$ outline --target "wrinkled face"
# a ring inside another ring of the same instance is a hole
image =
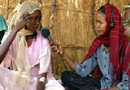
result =
[[[107,25],[106,21],[105,14],[100,11],[98,11],[96,17],[96,28],[98,36],[99,36],[103,35],[106,29],[106,25]]]
[[[41,23],[41,16],[42,18],[41,11],[39,10],[37,10],[33,12],[30,16],[27,21],[26,29],[31,31],[32,32],[36,32],[36,30],[40,27]]]

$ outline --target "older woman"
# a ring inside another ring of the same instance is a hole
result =
[[[11,46],[4,60],[2,64],[5,66],[3,67],[1,65],[0,68],[0,84],[1,88],[4,88],[2,90],[43,90],[64,90],[64,89],[54,78],[52,74],[51,59],[51,53],[49,44],[47,39],[43,38],[40,31],[38,31],[41,25],[40,20],[41,22],[42,14],[41,16],[41,11],[38,6],[38,5],[33,2],[29,2],[29,1],[23,3],[18,10],[16,15],[17,17],[16,19],[22,16],[28,16],[23,19],[26,19],[26,23],[23,29],[19,32],[18,33]],[[12,67],[10,68],[13,70],[9,70],[5,68],[4,67],[6,67],[8,68],[10,65],[10,63]]]
[[[107,4],[103,6],[97,11],[96,20],[96,25],[98,36],[94,41],[92,44],[92,45],[89,50],[89,51],[84,60],[81,64],[75,63],[65,54],[61,46],[59,45],[57,45],[58,48],[61,54],[64,58],[65,60],[74,71],[66,71],[62,73],[62,75],[61,79],[64,85],[65,86],[66,86],[71,90],[95,90],[99,89],[106,90],[130,90],[130,67],[129,62],[130,64],[130,53],[129,55],[130,49],[128,40],[125,36],[124,33],[124,29],[122,19],[120,14],[116,7],[113,5]],[[52,45],[52,49],[56,51],[57,51],[56,47]],[[97,77],[98,75],[98,79]]]

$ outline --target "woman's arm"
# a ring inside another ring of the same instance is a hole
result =
[[[24,26],[25,28],[25,21],[26,19],[24,18],[27,18],[27,15],[25,15],[21,17],[17,22],[10,34],[4,42],[0,47],[0,63],[1,63],[8,51],[11,44],[15,37],[18,31],[19,32]]]
[[[47,73],[43,73],[39,75],[38,79],[37,90],[44,90],[45,88],[46,77]]]
[[[38,79],[37,90],[44,90],[45,89],[45,85],[47,82],[47,74],[50,73],[51,73],[51,68],[52,70],[51,65],[51,53],[50,46],[47,40],[43,39],[41,43],[43,43],[40,45],[43,45],[41,48],[40,62],[39,65],[40,66]]]
[[[52,42],[51,45],[51,47],[54,52],[57,52],[58,49],[60,53],[64,59],[67,63],[72,69],[73,70],[79,75],[83,77],[84,77],[89,74],[90,74],[93,69],[94,69],[97,64],[95,57],[96,57],[96,52],[90,57],[92,58],[90,58],[82,63],[83,64],[74,63],[69,56],[65,53],[64,52],[62,46],[61,46],[57,44],[55,45],[57,46],[52,46]]]
[[[67,63],[71,68],[71,69],[75,71],[76,69],[75,64],[68,55],[64,53],[63,55],[62,53],[62,56]]]
[[[50,43],[51,47],[54,52],[59,53],[56,51],[59,51],[62,56],[67,63],[71,68],[71,69],[75,71],[76,69],[75,64],[67,54],[65,54],[63,49],[61,45],[57,44],[55,45],[57,46],[53,46],[52,43]]]
[[[17,33],[17,29],[16,29],[14,30],[13,30],[5,41],[0,47],[0,63],[1,63],[9,49],[10,46],[15,37]]]

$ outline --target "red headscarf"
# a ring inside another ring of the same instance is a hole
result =
[[[128,39],[125,37],[124,32],[124,28],[121,16],[119,12],[115,6],[113,5],[107,4],[103,6],[105,8],[105,12],[106,20],[107,24],[105,32],[102,36],[97,37],[92,44],[92,45],[89,50],[89,51],[84,60],[85,60],[90,57],[91,57],[92,54],[98,49],[101,44],[104,44],[105,46],[110,48],[110,53],[109,60],[110,58],[109,62],[113,65],[113,75],[120,76],[121,76],[121,71],[123,70],[129,74],[130,75],[129,63],[130,61],[130,56],[129,52],[130,50],[129,46],[127,49],[128,43]],[[92,73],[94,76],[99,77],[101,74],[99,70],[99,66],[98,68],[96,67]],[[111,21],[112,11],[112,6],[113,8],[113,15],[114,29],[113,27],[110,31],[109,25]],[[120,77],[119,77],[120,79],[122,78]],[[116,78],[117,80],[117,77]]]

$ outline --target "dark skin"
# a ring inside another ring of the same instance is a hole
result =
[[[46,73],[42,73],[41,75],[40,73],[38,80],[42,77],[45,77],[45,81],[44,82],[38,81],[37,90],[44,90],[45,88],[46,76],[47,74]]]
[[[40,23],[41,19],[42,15],[41,17],[41,11],[39,10],[34,11],[31,15],[30,13],[28,20],[27,18],[27,23],[25,27],[25,28],[33,33],[35,33],[37,29],[40,29],[41,25],[41,21]],[[38,76],[39,78],[38,79],[37,90],[43,90],[45,88],[45,84],[46,78],[47,73],[43,73]],[[26,40],[28,45],[31,43],[34,38],[35,37],[31,35],[27,35],[29,36],[26,36]],[[45,77],[45,81],[41,82],[43,81],[39,81],[39,80],[41,77]]]
[[[0,47],[0,63],[1,63],[8,51],[10,46],[16,35],[24,26],[25,28],[26,21],[26,17],[27,19],[28,15],[24,15],[21,17],[20,18],[17,22],[12,31],[5,41],[4,42]]]

